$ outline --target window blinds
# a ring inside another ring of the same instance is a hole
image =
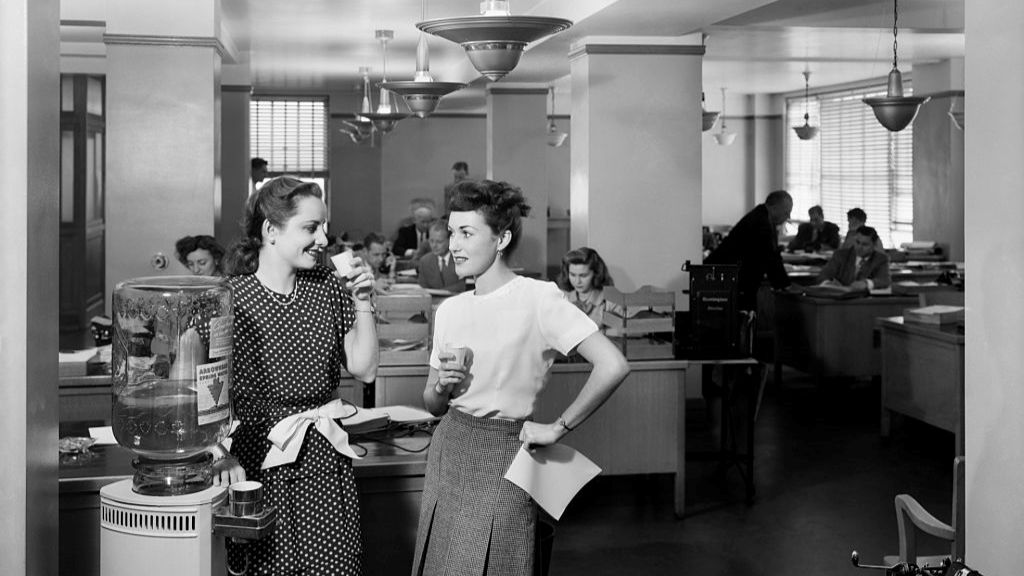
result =
[[[327,104],[324,98],[275,97],[271,98],[253,98],[250,103],[250,138],[251,156],[265,158],[268,162],[268,172],[278,174],[282,173],[303,174],[327,172]]]
[[[794,195],[794,215],[799,219],[815,201],[821,204],[828,219],[839,224],[842,234],[846,233],[846,211],[859,206],[868,214],[867,224],[877,229],[884,245],[888,248],[913,239],[913,180],[912,163],[913,145],[912,126],[896,133],[890,132],[878,123],[871,108],[861,101],[867,96],[885,95],[884,85],[869,88],[817,95],[816,101],[821,129],[815,140],[801,142],[791,130],[787,130],[787,185]],[[803,97],[787,100],[787,120],[790,126],[803,124]],[[804,205],[801,212],[797,211],[797,196]],[[815,112],[812,107],[811,116],[814,125]],[[911,93],[908,85],[904,92]]]

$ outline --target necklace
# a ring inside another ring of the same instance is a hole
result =
[[[255,277],[260,287],[270,296],[272,300],[280,305],[287,307],[294,303],[296,299],[298,291],[298,284],[297,279],[291,291],[287,295],[279,293],[270,289],[257,277]]]

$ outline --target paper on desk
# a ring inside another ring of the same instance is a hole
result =
[[[391,422],[400,423],[414,423],[425,422],[437,419],[434,415],[424,409],[412,406],[403,405],[380,406],[378,410],[387,414]]]
[[[103,426],[99,427],[89,427],[89,436],[96,439],[95,445],[114,445],[118,443],[113,434],[111,426]]]
[[[582,487],[601,472],[600,468],[585,456],[567,445],[555,444],[549,446],[537,447],[531,452],[522,445],[504,477],[530,494],[536,503],[554,518],[558,520],[571,500]]]

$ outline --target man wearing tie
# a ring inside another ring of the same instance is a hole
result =
[[[428,240],[431,252],[421,257],[418,264],[418,279],[419,285],[425,288],[449,290],[455,292],[462,292],[465,288],[464,282],[456,274],[454,261],[449,249],[449,233],[446,220],[439,220],[430,226]]]
[[[854,234],[853,247],[837,250],[821,272],[817,281],[829,284],[839,284],[857,290],[883,289],[890,286],[891,282],[888,256],[883,252],[876,250],[878,235],[874,228],[867,226],[860,226]]]
[[[435,214],[435,201],[425,198],[418,198],[411,201],[412,222],[405,226],[400,227],[393,247],[393,252],[396,256],[416,259],[429,252],[430,248],[427,239],[430,227],[436,219]]]

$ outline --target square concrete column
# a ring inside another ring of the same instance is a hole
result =
[[[153,0],[109,0],[107,30],[104,39],[107,46],[107,92],[106,285],[110,289],[126,278],[144,275],[182,273],[182,267],[172,262],[163,270],[155,269],[150,263],[158,252],[173,261],[175,240],[184,235],[214,234],[214,200],[220,196],[220,72],[224,48],[219,38],[219,1],[195,0],[168,2]]]
[[[491,84],[487,89],[487,174],[489,179],[508,182],[520,188],[531,207],[531,215],[523,223],[523,238],[513,257],[512,265],[524,267],[525,271],[544,273],[547,265],[547,211],[549,194],[546,177],[547,131],[547,87]]]
[[[572,82],[571,229],[571,248],[588,246],[598,251],[609,266],[616,286],[627,292],[645,285],[678,290],[687,285],[688,276],[679,269],[685,260],[701,262],[701,74],[703,45],[590,43],[584,38],[570,53]]]

